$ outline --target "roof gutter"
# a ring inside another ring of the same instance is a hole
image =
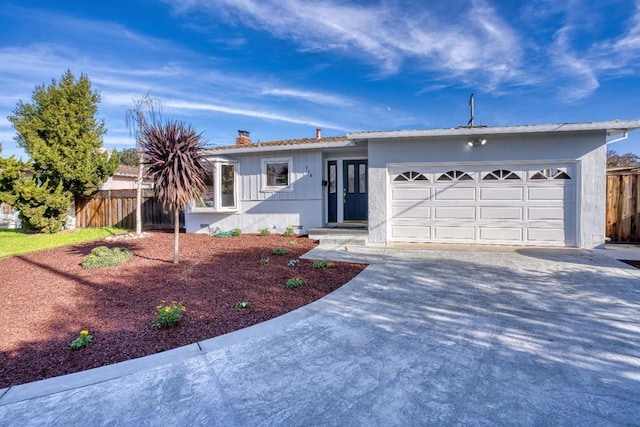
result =
[[[626,129],[624,132],[623,130],[623,135],[620,137],[606,142],[606,145],[612,144],[621,141],[626,140],[628,137],[628,132]]]

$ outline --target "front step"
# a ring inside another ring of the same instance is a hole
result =
[[[366,246],[368,241],[368,230],[364,229],[325,228],[308,229],[308,238],[314,240],[318,240],[320,245],[354,246]]]

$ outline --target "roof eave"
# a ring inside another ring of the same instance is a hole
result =
[[[222,156],[232,154],[259,153],[264,152],[283,151],[304,150],[333,148],[339,148],[355,146],[355,142],[351,140],[344,140],[346,141],[334,142],[324,142],[300,144],[263,145],[244,147],[238,147],[222,149],[218,149],[214,148],[205,150],[204,153],[205,156]]]
[[[347,137],[354,140],[377,140],[375,139],[434,137],[461,136],[471,136],[519,134],[569,132],[590,132],[605,131],[607,136],[610,136],[635,130],[640,128],[640,120],[632,121],[613,121],[607,122],[573,123],[538,125],[494,127],[465,127],[444,129],[422,130],[406,130],[382,132],[357,132],[347,134]]]

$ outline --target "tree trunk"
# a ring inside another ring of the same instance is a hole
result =
[[[180,227],[179,220],[179,216],[180,210],[176,207],[174,210],[174,252],[173,263],[178,265],[179,261],[179,225]]]
[[[142,233],[142,186],[144,170],[143,159],[143,155],[142,151],[138,151],[138,162],[139,164],[137,181],[136,202],[136,233],[139,237]]]

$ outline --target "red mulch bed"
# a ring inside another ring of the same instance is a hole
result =
[[[180,264],[173,265],[173,233],[156,232],[149,238],[111,242],[100,241],[39,252],[0,260],[0,293],[2,297],[0,347],[0,388],[93,368],[156,353],[220,335],[271,319],[317,300],[349,281],[366,267],[361,264],[335,263],[335,268],[315,271],[310,260],[300,260],[299,267],[289,268],[286,261],[299,257],[317,244],[303,237],[244,235],[239,237],[215,238],[200,234],[180,234]],[[82,269],[81,260],[94,246],[129,247],[134,253],[134,258],[122,266],[97,269]],[[164,301],[180,301],[187,309],[178,327],[162,329],[153,326],[155,308]],[[72,351],[70,343],[82,329],[87,329],[95,337],[92,346]],[[304,282],[303,287],[290,289],[284,286],[287,278],[300,277]],[[285,246],[290,252],[284,256],[272,255],[272,249]],[[250,309],[236,310],[235,303],[249,300]],[[269,257],[269,265],[261,265],[261,259]]]

